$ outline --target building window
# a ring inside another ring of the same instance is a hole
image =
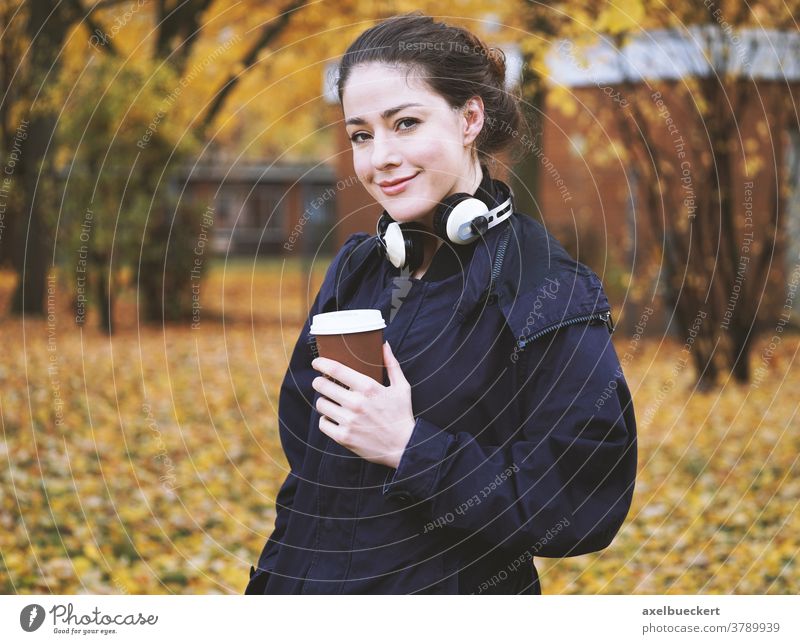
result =
[[[304,234],[308,240],[308,247],[321,252],[330,252],[335,240],[333,235],[327,235],[333,228],[335,216],[335,187],[326,183],[312,183],[303,186],[303,213],[307,219],[304,228]]]
[[[282,184],[265,184],[259,186],[254,193],[256,197],[253,201],[254,221],[263,242],[278,242],[285,236],[285,227],[289,196],[287,186]]]

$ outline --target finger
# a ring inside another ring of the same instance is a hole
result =
[[[400,366],[399,362],[395,357],[387,340],[383,345],[384,361],[391,386],[402,384],[408,384]]]
[[[338,381],[352,390],[359,391],[367,391],[372,389],[375,384],[375,380],[337,361],[322,357],[318,357],[313,360],[311,364],[312,368]]]
[[[342,445],[342,431],[340,427],[334,423],[328,418],[324,416],[320,416],[319,427],[321,432],[328,436],[336,442]]]
[[[312,388],[324,396],[338,404],[344,406],[351,406],[355,397],[355,393],[338,383],[323,377],[316,377],[312,382]]]
[[[333,421],[340,426],[344,422],[347,412],[343,407],[322,396],[317,399],[316,406],[317,411],[323,416]]]

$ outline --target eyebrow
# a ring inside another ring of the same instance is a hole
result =
[[[381,113],[382,120],[385,120],[400,111],[409,107],[423,106],[422,104],[416,103],[407,103],[388,109]],[[363,125],[367,123],[362,117],[353,117],[346,120],[345,125]]]

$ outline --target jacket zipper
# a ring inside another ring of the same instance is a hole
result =
[[[508,224],[499,244],[497,253],[490,277],[490,283],[486,291],[486,298],[488,303],[492,303],[496,300],[497,296],[494,292],[495,283],[499,277],[502,265],[511,234],[511,226]]]
[[[608,329],[609,333],[613,333],[614,327],[610,310],[588,315],[580,316],[563,321],[545,328],[535,334],[524,339],[519,342],[519,348],[522,349],[527,343],[540,337],[548,333],[572,324],[594,320],[602,320]],[[504,235],[499,244],[497,253],[491,274],[490,284],[487,290],[487,301],[492,303],[497,296],[494,292],[494,287],[496,282],[499,277],[502,265],[510,237],[511,227],[509,226],[505,230]]]
[[[614,328],[610,310],[592,314],[575,317],[560,322],[545,328],[534,334],[525,338],[518,343],[519,348],[522,349],[528,343],[546,334],[569,325],[594,320],[602,320],[611,334]]]

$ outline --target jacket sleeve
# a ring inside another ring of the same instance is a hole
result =
[[[572,324],[529,343],[517,363],[518,389],[514,395],[520,426],[499,428],[496,434],[509,437],[502,445],[479,444],[473,435],[454,426],[445,431],[420,416],[391,481],[384,486],[384,495],[420,504],[430,515],[428,529],[445,526],[475,533],[503,549],[548,557],[572,556],[600,550],[609,545],[625,519],[631,503],[637,463],[635,418],[630,394],[607,328],[601,324]]]
[[[313,389],[310,384],[314,377],[309,363],[313,359],[311,347],[308,342],[310,321],[318,311],[320,297],[318,293],[310,310],[306,321],[296,343],[280,389],[278,408],[279,432],[281,444],[289,465],[290,470],[275,498],[276,516],[274,530],[265,545],[259,558],[258,569],[268,571],[272,569],[282,540],[285,534],[298,482],[295,472],[300,471],[305,456],[306,432],[310,420]]]
[[[259,558],[258,569],[268,571],[272,569],[288,524],[298,482],[297,472],[301,471],[304,459],[313,404],[314,392],[311,383],[318,374],[309,364],[314,357],[309,340],[309,330],[313,316],[318,313],[330,297],[334,296],[335,280],[340,262],[360,243],[369,236],[365,233],[354,233],[345,242],[340,250],[331,262],[296,343],[280,389],[278,407],[279,432],[281,444],[289,464],[290,471],[279,490],[275,500],[276,510],[275,528],[266,543]]]

